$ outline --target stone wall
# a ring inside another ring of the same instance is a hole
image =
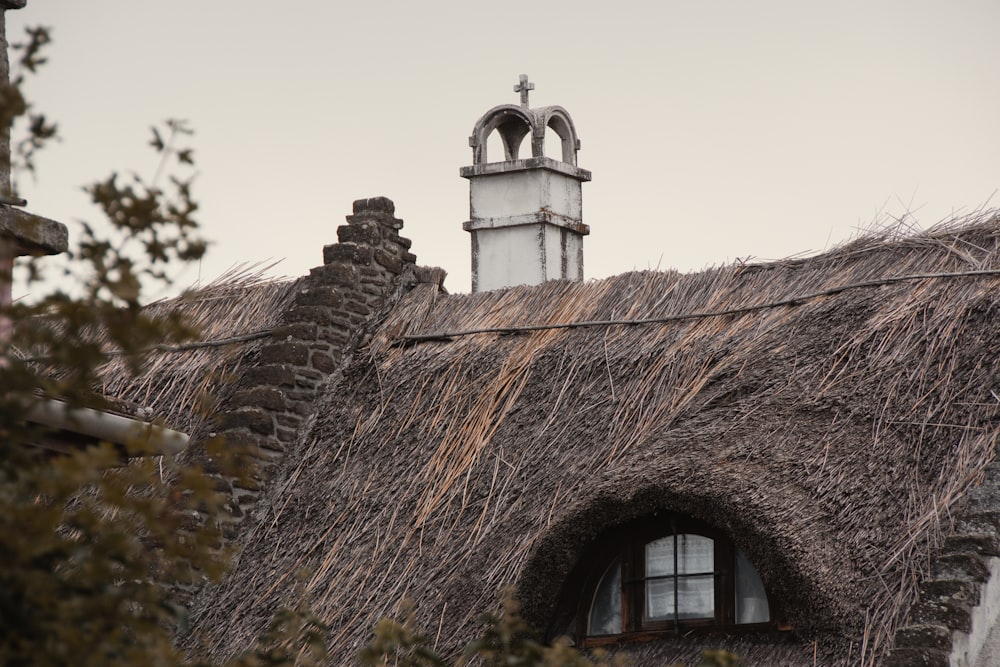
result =
[[[339,242],[323,249],[324,264],[309,271],[267,342],[260,349],[256,359],[247,360],[249,368],[239,380],[236,390],[218,417],[218,435],[224,437],[228,445],[245,449],[252,463],[243,478],[225,480],[225,489],[231,492],[229,538],[234,537],[244,517],[286,453],[312,421],[317,400],[338,377],[340,369],[403,290],[412,286],[418,279],[414,255],[409,252],[411,241],[398,235],[403,223],[394,216],[394,203],[381,197],[355,201],[346,225],[337,228]]]
[[[893,647],[884,664],[893,667],[960,667],[985,664],[1000,664],[990,660],[983,661],[986,652],[993,650],[987,641],[997,621],[997,614],[1000,609],[1000,558],[1000,464],[994,463],[987,466],[984,482],[969,492],[965,508],[956,515],[955,530],[946,540],[940,554],[933,558],[931,575],[920,586],[920,599],[910,612],[906,624],[897,631]]]

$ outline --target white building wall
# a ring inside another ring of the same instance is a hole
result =
[[[994,557],[989,560],[989,577],[981,593],[979,605],[973,609],[972,615],[971,632],[967,635],[955,632],[953,636],[953,646],[951,656],[951,664],[955,667],[995,667],[1000,664],[1000,599],[1000,558]]]
[[[563,277],[561,272],[562,268],[563,247],[561,239],[564,235],[561,229],[547,224],[544,228],[545,260],[545,279],[554,279]]]
[[[523,284],[539,284],[545,280],[544,265],[545,256],[541,237],[542,231],[538,225],[521,226],[482,230],[478,230],[475,237],[478,248],[474,248],[474,271],[479,277],[475,288],[479,291],[485,291]]]
[[[543,169],[534,169],[519,171],[509,171],[493,175],[479,176],[470,182],[471,219],[488,219],[507,218],[545,211],[577,220],[582,216],[582,192],[580,182],[563,174]]]
[[[583,237],[572,233],[563,234],[566,240],[566,274],[564,277],[571,280],[583,280]]]

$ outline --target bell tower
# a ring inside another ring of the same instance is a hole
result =
[[[582,183],[591,180],[591,172],[577,167],[577,155],[580,145],[573,122],[567,111],[559,105],[530,109],[527,94],[535,87],[523,73],[513,91],[520,94],[520,105],[506,104],[489,109],[476,123],[469,141],[473,151],[473,164],[460,170],[461,176],[470,180],[470,219],[462,227],[471,234],[472,254],[472,292],[486,291],[510,286],[539,284],[550,279],[583,280],[583,237],[589,233],[589,227],[582,222]],[[545,156],[546,128],[551,128],[561,141],[560,160]],[[487,156],[487,140],[495,130],[503,145],[504,156]],[[530,157],[519,158],[523,141],[530,136]]]

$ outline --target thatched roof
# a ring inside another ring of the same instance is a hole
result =
[[[299,451],[291,454],[249,530],[232,574],[220,586],[204,591],[196,610],[197,639],[210,654],[231,654],[260,632],[276,608],[294,603],[296,576],[317,613],[331,625],[336,664],[347,664],[379,618],[393,614],[403,597],[416,601],[418,620],[440,647],[455,649],[471,636],[478,614],[496,607],[498,590],[514,586],[529,620],[543,630],[550,621],[566,574],[600,530],[631,518],[669,510],[692,515],[727,531],[756,565],[769,591],[794,623],[798,643],[752,649],[767,664],[811,664],[814,650],[826,663],[879,655],[907,610],[952,508],[995,455],[1000,387],[1000,217],[992,213],[913,236],[874,234],[814,258],[761,265],[731,265],[695,273],[640,272],[584,283],[556,282],[479,294],[447,296],[423,284],[404,297],[376,334],[366,354],[358,354]],[[484,333],[399,345],[402,335],[575,322],[665,319],[694,313],[702,315],[639,325],[600,325],[509,334]],[[657,642],[634,650],[666,662],[691,650]]]
[[[157,420],[167,426],[197,436],[207,417],[213,414],[214,406],[225,398],[235,378],[253,361],[254,355],[289,303],[299,281],[266,279],[260,267],[238,269],[201,288],[190,290],[178,297],[157,302],[146,307],[147,313],[155,317],[178,313],[200,333],[196,342],[175,346],[166,346],[151,353],[139,376],[134,375],[123,357],[114,358],[99,371],[103,382],[99,390],[114,403],[141,407],[140,418]]]

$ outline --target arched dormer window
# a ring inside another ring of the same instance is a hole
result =
[[[564,618],[559,634],[571,634],[579,645],[595,646],[633,639],[646,639],[656,635],[673,635],[704,631],[772,630],[775,626],[774,615],[761,579],[750,561],[726,534],[700,521],[677,515],[662,515],[610,530],[595,543],[576,568],[573,585],[578,586],[574,612]]]

